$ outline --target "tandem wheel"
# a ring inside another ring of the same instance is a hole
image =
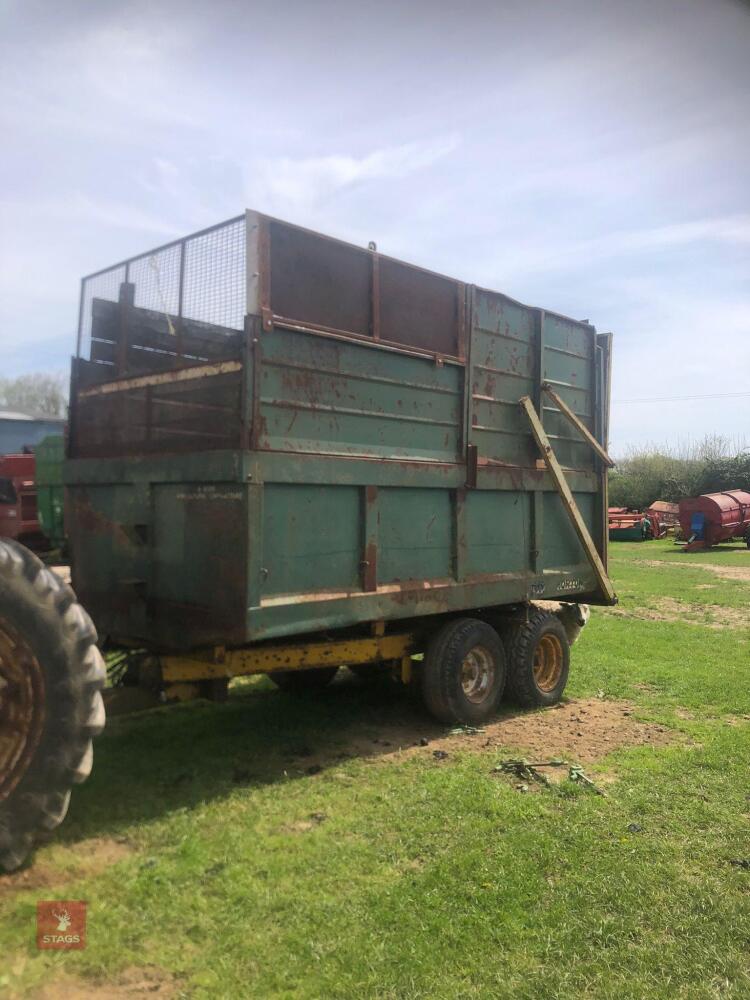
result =
[[[496,714],[504,690],[506,678],[506,656],[499,634],[488,623],[472,618],[463,618],[446,622],[433,637],[425,653],[420,678],[422,699],[430,713],[440,721],[448,723],[481,724]]]
[[[501,629],[508,665],[507,698],[521,707],[548,707],[559,703],[568,680],[570,660],[570,645],[565,627],[558,616],[551,612],[536,608],[532,604],[526,620],[510,621]]]

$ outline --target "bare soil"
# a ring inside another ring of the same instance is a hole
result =
[[[655,600],[652,608],[640,606],[631,608],[624,606],[600,609],[603,613],[616,616],[658,621],[686,621],[716,629],[744,627],[749,623],[746,609],[729,607],[722,605],[684,602],[670,597],[663,597]]]
[[[147,997],[173,997],[179,986],[172,976],[155,966],[127,968],[115,980],[103,983],[89,982],[65,973],[56,973],[54,983],[46,984],[33,993],[26,995],[35,1000],[59,1000],[63,997],[67,1000],[118,1000],[122,998]]]
[[[501,749],[523,754],[529,759],[563,758],[573,763],[591,763],[615,750],[640,745],[664,746],[676,738],[675,732],[661,725],[639,720],[634,715],[634,706],[629,702],[594,698],[567,702],[546,710],[512,712],[476,730],[458,727],[447,732],[436,724],[417,718],[406,720],[383,721],[376,727],[354,733],[333,757],[339,759],[350,757],[388,759],[397,756],[404,758],[420,755],[440,763],[456,752],[495,753]],[[304,757],[304,767],[310,774],[331,762],[331,755],[311,751]]]
[[[0,878],[0,900],[25,890],[39,890],[52,891],[59,885],[66,884],[72,875],[76,877],[85,877],[94,876],[131,854],[133,849],[127,842],[111,838],[100,837],[82,840],[66,847],[65,867],[55,864],[37,860],[29,866]]]
[[[688,561],[681,564],[672,560],[635,560],[639,564],[651,567],[659,568],[665,565],[672,567],[692,569],[704,569],[710,571],[723,578],[735,580],[750,581],[750,565],[744,566],[732,566],[725,564]],[[742,550],[739,555],[747,555]]]

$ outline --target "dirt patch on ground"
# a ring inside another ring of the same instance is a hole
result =
[[[571,701],[546,710],[516,712],[505,715],[478,729],[457,727],[446,732],[445,728],[416,716],[406,720],[382,721],[377,727],[368,726],[366,732],[356,732],[334,752],[329,749],[321,752],[307,748],[303,760],[291,764],[290,772],[301,766],[302,773],[315,774],[328,765],[352,757],[388,760],[422,755],[440,762],[455,752],[491,753],[505,747],[521,753],[529,759],[563,758],[574,763],[592,762],[619,748],[643,745],[664,746],[676,739],[676,733],[663,726],[638,720],[634,715],[634,706],[628,702],[594,698]]]
[[[684,602],[670,597],[665,597],[654,600],[654,606],[649,608],[640,606],[632,608],[622,606],[601,609],[603,613],[615,616],[657,621],[684,621],[716,629],[746,627],[748,623],[747,610],[720,605]]]
[[[497,720],[477,733],[454,732],[430,744],[427,749],[447,751],[472,749],[493,750],[502,747],[517,747],[542,759],[561,757],[574,762],[592,762],[619,748],[642,745],[665,745],[673,740],[675,733],[663,726],[637,720],[634,716],[634,705],[624,701],[611,701],[596,698],[565,703],[548,710],[525,713]]]
[[[714,572],[718,576],[728,579],[750,582],[750,565],[740,566],[731,566],[726,564],[708,563],[688,561],[681,563],[670,560],[655,560],[635,560],[641,565],[657,568],[666,566],[690,569],[703,569]],[[740,557],[745,556],[745,552],[740,552]]]
[[[65,868],[42,861],[33,861],[29,866],[18,871],[0,878],[0,899],[23,891],[46,890],[53,890],[59,885],[67,884],[72,878],[95,876],[132,853],[133,848],[124,839],[104,838],[90,838],[68,846],[66,851]]]
[[[35,1000],[59,1000],[62,996],[69,1000],[117,1000],[121,998],[146,997],[171,997],[175,995],[179,985],[171,975],[155,966],[128,968],[114,980],[100,983],[86,981],[63,973],[55,972],[54,983],[45,985],[28,995]]]

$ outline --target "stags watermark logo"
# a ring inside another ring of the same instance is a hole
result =
[[[37,901],[37,948],[44,950],[56,949],[61,950],[73,950],[86,948],[86,902],[81,900],[73,901],[48,901]]]

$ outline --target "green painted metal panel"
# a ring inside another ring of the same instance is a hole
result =
[[[360,587],[360,565],[362,557],[362,492],[358,487],[270,483],[265,486],[262,549],[263,555],[262,596],[278,594],[330,590],[352,590]]]
[[[532,494],[515,492],[478,491],[468,493],[466,497],[465,530],[466,552],[466,571],[469,576],[476,574],[519,573],[527,571],[529,562],[529,554],[532,547],[530,510]]]
[[[379,490],[379,531],[378,582],[384,584],[413,580],[449,577],[452,572],[453,550],[452,505],[450,491],[433,489],[400,488]]]
[[[377,349],[353,342],[349,343],[297,331],[275,328],[262,336],[262,370],[260,380],[260,447],[289,452],[349,454],[456,461],[459,453],[463,399],[462,370],[454,365],[436,366],[434,361]]]
[[[127,637],[148,636],[150,632],[146,611],[146,587],[152,568],[152,554],[137,526],[148,524],[150,516],[149,489],[116,482],[105,484],[81,486],[70,491],[68,514],[72,528],[70,536],[74,588],[83,605],[92,616],[102,636],[114,635]]]
[[[42,530],[54,548],[62,547],[65,541],[63,465],[64,459],[64,435],[48,435],[35,447],[35,479],[37,495],[37,511]]]
[[[537,372],[534,311],[500,295],[476,288],[473,297],[473,323],[470,352],[469,442],[477,447],[480,463],[503,463],[524,466],[533,466],[536,453],[527,423],[517,404],[522,396],[533,392]]]
[[[593,327],[584,322],[576,321],[552,312],[545,312],[544,321],[544,338],[546,347],[554,348],[583,356],[590,361],[593,356],[593,339],[595,331]]]
[[[568,566],[586,563],[586,556],[558,493],[544,493],[543,509],[544,523],[544,542],[542,558],[542,565],[545,570],[551,569],[560,570]],[[583,519],[592,537],[596,538],[598,533],[595,518],[594,493],[574,493],[574,498]]]
[[[149,552],[149,575],[146,581],[145,594],[150,633],[171,644],[181,644],[187,618],[193,643],[210,642],[218,634],[224,634],[228,643],[243,642],[247,587],[247,489],[238,483],[187,482],[179,484],[156,484],[151,491],[152,518],[145,531],[145,543]]]

